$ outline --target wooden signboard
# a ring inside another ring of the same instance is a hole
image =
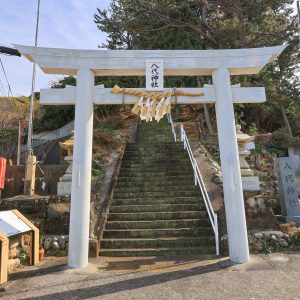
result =
[[[12,210],[8,211],[4,211],[0,212],[0,252],[0,284],[1,284],[7,281],[8,266],[9,248],[9,237],[26,233],[31,235],[30,252],[30,265],[36,265],[39,261],[39,229],[34,225],[23,215],[17,210]]]

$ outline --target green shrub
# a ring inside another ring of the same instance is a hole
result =
[[[278,157],[282,156],[283,154],[282,150],[280,146],[275,144],[270,144],[272,145],[269,145],[266,149],[269,153],[274,154]]]
[[[285,145],[290,144],[292,140],[291,136],[287,133],[286,129],[282,128],[278,130],[274,132],[273,132],[272,136],[272,140],[273,144],[280,145]]]
[[[249,127],[249,134],[253,136],[253,135],[257,135],[258,133],[258,129],[255,123],[252,123]]]
[[[261,251],[266,254],[268,254],[272,253],[273,249],[273,247],[269,245],[266,241],[262,240],[262,249]]]
[[[98,176],[102,174],[103,170],[100,168],[92,168],[92,176]]]

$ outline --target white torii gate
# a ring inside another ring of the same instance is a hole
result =
[[[178,97],[177,104],[198,103],[215,103],[221,161],[222,173],[230,258],[233,262],[242,263],[249,261],[249,254],[243,194],[236,136],[233,103],[259,103],[265,101],[265,88],[248,88],[232,87],[230,83],[230,75],[237,75],[256,74],[267,64],[271,62],[284,50],[285,46],[245,49],[211,50],[76,50],[35,47],[15,45],[21,54],[31,61],[35,61],[46,74],[77,75],[77,86],[63,89],[51,89],[41,90],[41,103],[47,105],[75,105],[75,129],[72,182],[68,265],[72,268],[84,268],[88,263],[89,226],[92,148],[93,118],[93,104],[134,104],[138,98],[130,95],[122,96],[111,93],[111,89],[94,86],[94,76],[145,76],[146,61],[156,59],[162,60],[164,65],[164,76],[199,76],[203,75],[212,76],[214,86],[202,88],[186,89],[191,92],[204,92],[204,97]]]

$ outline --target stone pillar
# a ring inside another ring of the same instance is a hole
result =
[[[75,108],[75,125],[74,148],[73,159],[72,182],[71,200],[70,221],[69,246],[68,266],[72,268],[85,268],[88,264],[89,231],[90,213],[91,170],[92,154],[93,120],[93,99],[94,77],[94,72],[86,68],[80,68],[77,73],[76,105]]]
[[[249,261],[249,252],[244,204],[239,159],[235,125],[233,103],[229,71],[223,67],[214,71],[212,75],[216,96],[216,106],[215,104],[218,132],[223,182],[226,218],[229,246],[229,253],[231,261],[238,263],[244,263]]]

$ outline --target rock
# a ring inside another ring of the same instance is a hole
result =
[[[284,234],[283,232],[277,231],[279,232],[275,232],[274,235],[278,238],[282,238]]]
[[[260,251],[262,250],[263,244],[262,240],[257,240],[253,245],[255,250]]]
[[[14,258],[16,259],[9,259],[8,262],[8,270],[9,274],[11,272],[20,266],[20,259],[18,258]]]
[[[22,252],[22,248],[20,244],[16,249],[17,249],[17,257],[19,257],[19,256]]]
[[[52,240],[53,239],[49,238],[45,240],[43,244],[44,250],[47,251],[51,248]]]
[[[17,247],[10,249],[9,252],[9,259],[13,259],[17,257],[18,253]]]
[[[271,237],[271,241],[272,240],[277,242],[277,237],[274,235],[272,235]]]
[[[22,248],[22,252],[25,252],[23,253],[29,254],[31,250],[31,246],[29,245],[24,245]]]
[[[51,248],[54,250],[59,250],[60,248],[58,241],[56,241],[54,240],[51,245]]]
[[[288,241],[289,239],[289,235],[287,234],[283,234],[282,238],[283,238]]]
[[[288,242],[284,239],[283,238],[279,238],[278,241],[280,246],[283,247],[288,247],[289,246]]]
[[[256,233],[254,234],[255,238],[260,239],[264,238],[263,237],[263,234],[261,233]]]
[[[278,251],[279,247],[279,243],[278,243],[276,239],[276,241],[272,239],[271,239],[269,243],[272,248],[272,251]]]
[[[58,242],[60,249],[64,250],[66,246],[66,237],[65,236],[61,236],[58,241]]]
[[[9,246],[10,249],[17,248],[20,244],[20,242],[18,241],[14,241],[16,242],[11,243]]]
[[[260,232],[258,232],[253,235],[258,239],[261,239],[265,236]]]

